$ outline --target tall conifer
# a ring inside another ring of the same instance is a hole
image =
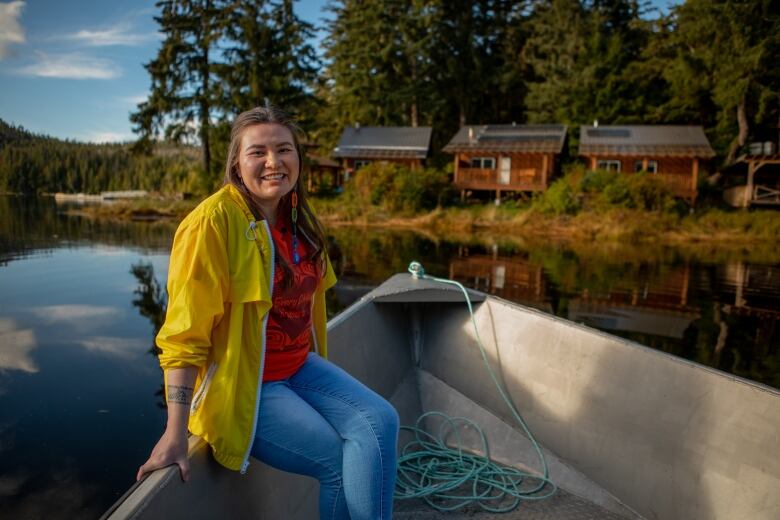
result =
[[[147,100],[138,105],[138,110],[130,116],[135,130],[140,136],[140,143],[148,144],[151,138],[160,136],[161,130],[167,140],[179,141],[196,135],[200,142],[204,172],[209,175],[211,164],[211,115],[218,106],[216,92],[217,81],[212,76],[216,53],[215,47],[220,38],[220,15],[223,5],[219,0],[163,0],[156,3],[161,13],[155,18],[164,37],[156,57],[145,66],[151,77],[151,91]]]

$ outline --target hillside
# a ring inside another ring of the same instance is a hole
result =
[[[156,146],[150,155],[135,153],[129,143],[96,144],[65,140],[31,133],[20,126],[14,126],[0,119],[0,192],[31,194],[63,192],[68,193],[95,193],[112,190],[144,190],[154,192],[202,191],[203,179],[198,170],[198,153],[196,148],[164,143]]]

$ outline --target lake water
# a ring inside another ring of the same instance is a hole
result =
[[[175,225],[167,222],[98,222],[66,215],[49,199],[0,196],[0,518],[96,518],[133,483],[134,476],[166,424],[161,373],[154,354],[153,337],[163,318],[168,257]],[[337,228],[329,230],[331,256],[340,281],[328,297],[331,316],[395,272],[404,272],[410,260],[420,260],[430,274],[457,279],[469,286],[594,327],[780,389],[780,264],[772,252],[757,254],[755,248],[727,251],[719,249],[581,245],[566,248],[547,242],[529,244],[518,239],[457,241],[410,233]]]

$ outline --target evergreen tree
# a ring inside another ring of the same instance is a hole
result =
[[[746,143],[754,126],[780,126],[780,71],[776,60],[780,53],[780,4],[771,0],[740,1],[736,0],[689,0],[673,10],[674,29],[669,38],[674,50],[665,77],[669,85],[670,99],[666,105],[668,110],[695,113],[709,112],[712,126],[710,132],[716,148],[726,153],[726,164],[732,163],[739,149]]]
[[[444,96],[450,109],[448,116],[456,120],[447,125],[455,130],[466,123],[492,123],[521,118],[524,97],[519,55],[523,44],[520,31],[525,3],[500,0],[454,0],[441,3],[435,55],[433,61],[439,65],[437,92]]]
[[[197,189],[189,175],[195,164],[195,155],[188,149],[158,146],[155,155],[141,156],[131,153],[129,144],[98,144],[67,141],[30,133],[19,127],[13,127],[0,120],[0,192],[32,194],[63,192],[70,193],[138,189],[168,192],[193,191]]]
[[[202,165],[207,176],[210,172],[211,160],[211,118],[214,111],[220,108],[217,102],[217,82],[212,77],[215,61],[215,48],[220,38],[220,18],[223,6],[219,0],[163,0],[156,3],[161,12],[155,19],[165,37],[156,57],[144,67],[150,72],[152,85],[149,98],[138,105],[138,111],[131,115],[135,131],[140,134],[140,143],[148,146],[150,138],[159,136],[162,129],[166,139],[178,142],[197,134],[202,151]]]
[[[335,14],[335,18],[328,24],[328,34],[325,43],[328,66],[324,74],[325,87],[330,90],[330,113],[337,128],[356,123],[367,125],[389,125],[398,123],[397,108],[393,102],[396,96],[387,94],[398,91],[397,77],[393,65],[396,55],[393,47],[395,38],[396,20],[391,19],[386,0],[343,0],[329,3],[327,8]]]
[[[522,18],[524,3],[506,0],[480,0],[476,2],[461,0],[342,0],[328,5],[336,18],[328,25],[329,35],[326,41],[328,62],[319,92],[327,107],[320,121],[333,128],[328,134],[334,138],[344,126],[358,122],[365,125],[425,125],[434,127],[434,144],[441,144],[465,122],[484,123],[522,118],[524,89],[520,51],[523,45]]]
[[[527,84],[528,94],[526,100],[528,118],[531,123],[572,123],[575,116],[572,100],[573,92],[583,68],[582,64],[586,47],[586,13],[579,0],[554,0],[549,3],[537,4],[529,21],[529,35],[523,54],[532,74]]]
[[[529,35],[524,55],[533,75],[528,84],[527,115],[531,122],[579,124],[597,119],[611,123],[641,121],[641,115],[634,112],[637,107],[630,101],[644,94],[635,88],[643,84],[627,73],[627,69],[639,58],[649,36],[649,24],[641,19],[642,7],[634,0],[596,0],[588,4],[577,0],[555,0],[551,2],[537,5],[529,21]]]
[[[299,19],[294,13],[292,0],[282,0],[276,4],[247,0],[234,2],[225,14],[225,43],[224,54],[227,60],[221,67],[222,75],[225,79],[225,94],[230,112],[238,112],[264,104],[266,100],[291,112],[296,113],[305,120],[312,101],[312,84],[316,80],[318,61],[313,49],[306,41],[315,33],[312,25]]]

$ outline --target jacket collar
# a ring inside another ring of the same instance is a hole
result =
[[[231,184],[226,184],[220,190],[224,190],[231,200],[233,200],[239,207],[245,215],[247,219],[251,222],[256,220],[254,216],[248,206],[245,200],[243,195],[236,187]]]

